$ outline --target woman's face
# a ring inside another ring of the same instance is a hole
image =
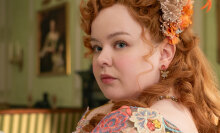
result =
[[[124,6],[118,4],[111,7],[102,10],[95,19],[92,24],[91,43],[92,48],[93,46],[93,71],[98,84],[104,94],[108,99],[115,100],[121,100],[130,98],[135,99],[140,93],[143,89],[159,81],[160,75],[159,65],[160,55],[158,48],[155,48],[154,53],[149,57],[147,62],[144,58],[145,55],[149,54],[150,46],[143,41],[141,37],[142,30],[140,25],[135,21]],[[147,38],[150,39],[149,35],[145,34]]]

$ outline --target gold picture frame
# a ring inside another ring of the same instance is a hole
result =
[[[70,49],[69,38],[68,9],[68,5],[69,4],[65,3],[64,4],[51,8],[44,10],[38,12],[37,17],[38,26],[37,31],[38,40],[37,63],[37,69],[38,75],[67,75],[71,73],[70,62]]]

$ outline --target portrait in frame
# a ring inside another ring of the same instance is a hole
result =
[[[45,10],[39,11],[37,15],[38,29],[37,34],[38,32],[38,44],[37,59],[38,57],[37,69],[38,75],[65,75],[70,74],[70,61],[69,34],[67,28],[68,30],[68,6],[66,3],[61,5],[51,8]]]

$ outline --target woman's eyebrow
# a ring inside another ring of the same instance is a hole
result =
[[[122,35],[126,35],[130,36],[130,34],[126,32],[114,32],[116,33],[109,34],[107,37],[108,41],[109,40],[114,37],[117,36]],[[90,42],[96,42],[101,43],[99,40],[93,37],[91,37]]]
[[[121,32],[116,32],[109,35],[107,37],[108,40],[116,36],[121,35],[129,35],[130,37],[130,34],[126,32],[123,32],[119,31]]]
[[[100,41],[95,38],[91,37],[90,42],[95,42],[102,43]]]

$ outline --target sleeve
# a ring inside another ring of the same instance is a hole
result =
[[[181,132],[178,128],[166,120],[156,111],[149,108],[145,108],[128,106],[122,106],[121,108],[110,113],[105,116],[93,130],[91,133],[141,133],[176,133]]]

